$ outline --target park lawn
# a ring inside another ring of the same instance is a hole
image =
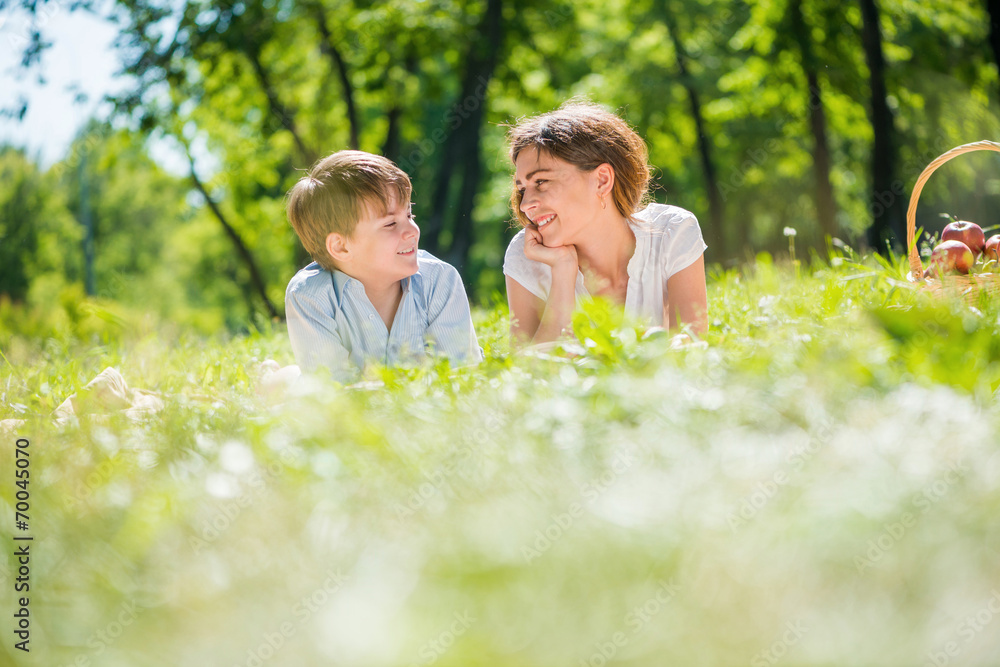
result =
[[[1,653],[18,665],[243,665],[857,665],[992,664],[1000,653],[1000,451],[999,447],[1000,304],[927,295],[906,285],[901,262],[881,264],[849,255],[792,267],[762,256],[745,269],[711,273],[709,346],[671,349],[665,336],[649,338],[598,302],[577,317],[578,353],[509,354],[503,305],[475,312],[487,360],[479,368],[384,370],[349,390],[312,378],[283,400],[257,395],[256,369],[261,360],[293,361],[283,327],[206,340],[175,329],[146,326],[106,336],[100,345],[57,336],[40,343],[5,334],[0,419],[26,420],[2,435],[0,596],[5,616]],[[137,422],[117,413],[56,426],[49,415],[60,402],[108,365],[119,369],[131,386],[161,392],[165,408]],[[14,609],[14,448],[17,437],[30,439],[31,654],[15,651],[9,610]]]

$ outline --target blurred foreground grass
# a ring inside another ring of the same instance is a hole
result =
[[[929,298],[903,284],[901,267],[847,262],[780,268],[762,256],[750,269],[712,275],[710,346],[671,350],[665,337],[644,340],[597,303],[576,321],[585,354],[509,355],[502,306],[476,314],[488,360],[475,369],[426,368],[378,373],[379,382],[346,389],[312,378],[282,401],[257,394],[256,369],[262,359],[292,362],[283,330],[210,341],[156,329],[90,346],[70,339],[28,340],[4,333],[0,418],[26,420],[2,434],[0,598],[4,617],[0,662],[21,665],[183,666],[340,665],[994,665],[1000,652],[1000,409],[1000,304]],[[108,365],[119,369],[131,386],[161,392],[164,411],[138,423],[118,414],[55,426],[51,410]],[[14,440],[31,441],[31,654],[14,650]]]

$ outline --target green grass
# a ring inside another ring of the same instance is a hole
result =
[[[762,257],[750,268],[710,275],[711,330],[707,348],[670,349],[667,338],[649,338],[598,303],[576,318],[582,354],[509,354],[504,308],[477,311],[477,328],[488,359],[479,368],[430,367],[376,372],[366,385],[347,389],[313,378],[281,402],[256,395],[256,369],[261,360],[293,361],[281,326],[238,337],[207,340],[160,327],[108,334],[99,346],[62,335],[45,340],[1,333],[0,418],[27,420],[1,436],[3,636],[1,651],[19,665],[540,665],[922,665],[945,656],[950,664],[992,664],[1000,651],[997,563],[1000,553],[1000,409],[1000,304],[931,297],[905,285],[901,263],[881,265],[851,257],[793,267]],[[31,440],[31,655],[13,650],[13,463],[15,437]],[[161,392],[166,408],[155,417],[136,423],[117,413],[56,426],[51,410],[108,365],[119,369],[131,386]]]

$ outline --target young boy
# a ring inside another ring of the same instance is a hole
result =
[[[296,273],[287,287],[285,300],[288,331],[296,361],[304,372],[326,366],[340,381],[352,377],[370,360],[387,365],[419,360],[429,353],[446,356],[457,362],[479,362],[482,357],[472,322],[467,295],[457,269],[417,248],[420,233],[410,209],[411,182],[406,174],[387,158],[354,150],[336,152],[320,161],[289,192],[286,207],[288,218],[303,245],[315,261]]]

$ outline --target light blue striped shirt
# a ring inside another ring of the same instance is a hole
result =
[[[418,362],[429,355],[443,355],[456,362],[478,363],[483,358],[471,319],[469,302],[461,279],[456,268],[418,249],[418,272],[402,281],[403,294],[389,331],[367,296],[362,283],[340,271],[326,271],[315,261],[299,271],[288,284],[285,297],[287,327],[295,360],[304,372],[322,367],[328,367],[339,381],[353,378],[370,361],[390,365]]]

